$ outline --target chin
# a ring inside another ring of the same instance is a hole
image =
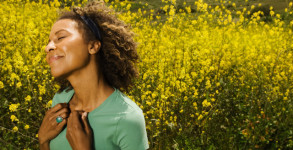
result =
[[[66,75],[62,70],[56,70],[55,68],[55,70],[51,68],[51,74],[54,78],[59,79],[63,79],[67,76]]]
[[[58,74],[52,73],[51,74],[55,79],[60,78],[63,76]]]

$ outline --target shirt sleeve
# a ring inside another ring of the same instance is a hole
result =
[[[117,125],[116,135],[117,139],[117,143],[121,150],[144,150],[149,148],[146,130],[144,117],[142,112],[134,111],[130,113],[128,113],[120,119]]]

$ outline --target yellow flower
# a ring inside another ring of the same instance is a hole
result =
[[[17,104],[13,104],[9,105],[9,109],[12,113],[13,112],[17,111],[17,107],[18,108],[20,104],[18,102]]]
[[[198,90],[196,89],[195,88],[193,96],[196,97],[198,96]]]
[[[20,88],[22,85],[21,81],[20,83],[19,81],[16,85],[17,88]]]
[[[191,9],[189,5],[188,7],[185,7],[185,8],[187,12],[187,13],[191,13]]]
[[[131,6],[131,4],[128,4],[126,8],[126,10],[130,10]]]
[[[211,85],[210,80],[207,80],[206,83],[206,89],[212,88],[211,87]]]
[[[19,76],[14,73],[12,73],[10,77],[13,82],[15,79],[18,80],[20,79]]]
[[[46,91],[45,86],[39,85],[38,84],[39,90],[40,95],[44,95]]]
[[[270,15],[272,16],[276,13],[274,11],[270,11]]]
[[[14,121],[18,122],[19,121],[15,115],[11,115],[10,119],[12,120],[10,121]]]
[[[25,101],[29,102],[30,100],[31,102],[31,96],[29,94],[25,99]]]
[[[31,127],[29,125],[25,125],[24,128],[26,130],[27,130]]]
[[[151,104],[151,102],[150,101],[146,101],[146,104],[150,106]]]
[[[198,120],[200,120],[204,117],[201,115],[200,115],[198,116]]]
[[[211,106],[211,103],[209,102],[205,99],[202,103],[203,107],[207,107]]]
[[[50,108],[52,105],[52,100],[51,100],[47,102],[46,107],[46,108]]]
[[[17,132],[18,131],[18,127],[16,125],[12,130],[14,131],[12,132]]]
[[[260,3],[259,2],[258,7],[261,7],[263,5]]]
[[[0,89],[4,88],[4,85],[2,81],[0,81]]]

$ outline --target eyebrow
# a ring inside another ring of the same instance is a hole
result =
[[[59,32],[63,31],[67,31],[65,29],[61,29],[59,30],[56,32],[55,33],[56,36]],[[48,42],[49,44],[51,40],[49,38]]]

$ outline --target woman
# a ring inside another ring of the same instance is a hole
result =
[[[148,149],[148,144],[144,119],[142,111],[137,105],[126,96],[119,91],[122,90],[128,90],[132,84],[132,80],[138,74],[134,65],[138,58],[136,50],[136,45],[132,38],[132,34],[125,24],[114,16],[113,12],[105,6],[103,2],[93,2],[82,8],[74,8],[72,11],[63,13],[53,26],[49,38],[49,42],[46,48],[47,57],[46,58],[51,70],[51,74],[61,83],[61,88],[58,93],[54,96],[52,107],[46,114],[44,118],[38,133],[40,146],[41,149],[60,149],[64,150],[69,149],[103,149],[107,150],[116,149],[127,149],[131,150]]]

